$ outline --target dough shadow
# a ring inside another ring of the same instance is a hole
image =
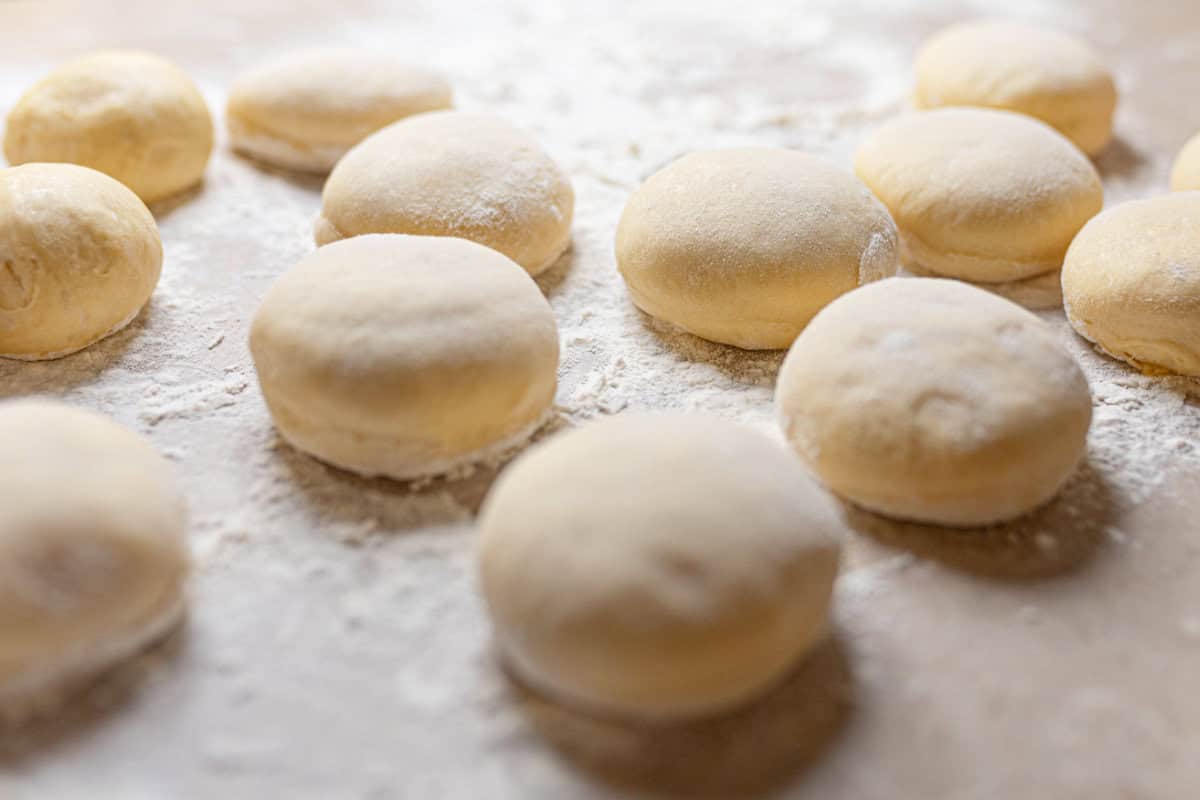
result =
[[[1109,143],[1093,160],[1096,167],[1104,179],[1131,179],[1135,177],[1146,167],[1152,163],[1149,157],[1129,143],[1124,137],[1117,135]]]
[[[774,349],[752,350],[706,340],[667,322],[659,320],[635,307],[635,311],[643,329],[651,334],[663,348],[677,357],[680,361],[705,363],[719,370],[728,378],[739,383],[757,385],[767,378],[773,383],[787,353],[787,349]]]
[[[832,745],[853,714],[854,678],[843,640],[836,632],[809,654],[785,681],[749,705],[716,717],[680,722],[644,722],[591,716],[546,699],[504,669],[522,712],[542,739],[548,742],[561,757],[593,779],[627,796],[633,793],[650,797],[727,798],[761,796],[801,779],[807,768]]]
[[[953,528],[889,519],[841,500],[845,520],[852,530],[886,545],[909,551],[916,555],[980,577],[1011,581],[1027,581],[1051,578],[1077,570],[1093,558],[1105,540],[1105,530],[1114,520],[1116,512],[1111,489],[1098,472],[1085,460],[1054,500],[1034,512],[1010,522],[985,527]]]
[[[229,150],[237,162],[251,166],[258,171],[281,179],[299,189],[321,193],[330,172],[309,172],[281,167],[234,149]]]
[[[548,300],[552,298],[559,293],[566,279],[573,269],[577,254],[577,249],[573,240],[567,248],[550,267],[533,278]]]
[[[195,200],[206,191],[208,182],[207,176],[195,184],[181,191],[147,205],[155,219],[159,224],[179,209]]]

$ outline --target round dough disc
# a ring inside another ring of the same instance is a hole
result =
[[[1018,112],[1039,119],[1059,131],[1089,156],[1101,152],[1111,139],[1117,93],[1112,75],[1092,46],[1068,34],[1011,21],[987,20],[952,25],[932,37],[923,47],[916,60],[916,84],[912,101],[917,108],[952,106],[978,106]]]
[[[1170,372],[1200,377],[1200,191],[1189,191],[1121,204],[1097,216],[1079,233],[1068,252],[1062,275],[1065,311],[1074,329],[1107,353],[1152,374]]]
[[[867,509],[898,518],[956,526],[982,525],[1017,517],[1051,500],[1074,470],[1084,452],[1091,416],[1090,392],[1082,371],[1045,322],[1017,305],[969,285],[945,279],[899,278],[874,284],[844,296],[823,310],[800,336],[784,361],[777,384],[776,401],[784,431],[794,448],[831,490]]]
[[[535,275],[550,267],[569,246],[575,194],[567,177],[531,136],[490,115],[446,110],[420,115],[393,124],[368,137],[339,160],[324,187],[322,211],[314,229],[317,245],[367,233],[397,233],[465,238],[498,250]]]
[[[284,168],[317,173],[328,172],[345,152],[370,134],[398,120],[419,113],[448,108],[452,105],[452,88],[441,74],[413,65],[388,54],[343,48],[321,48],[300,51],[258,66],[237,79],[230,88],[226,116],[233,148],[253,157]]]
[[[141,200],[122,184],[92,169],[69,164],[31,164],[0,170],[0,356],[30,360],[56,358],[79,350],[126,326],[148,301],[160,277],[163,253],[155,220]]]
[[[191,187],[202,179],[213,144],[213,124],[204,99],[193,82],[174,64],[156,55],[134,51],[103,51],[79,57],[60,66],[23,94],[8,116],[4,142],[5,156],[12,165],[34,162],[68,162],[90,167],[113,177],[133,190],[144,202],[151,203]]]
[[[884,125],[863,142],[855,157],[855,172],[888,207],[900,231],[903,261],[927,272],[976,282],[999,283],[1016,281],[1058,270],[1072,237],[1103,205],[1103,190],[1098,172],[1082,152],[1054,130],[1035,119],[1011,112],[982,109],[953,108],[907,114]]]
[[[38,707],[74,683],[130,655],[169,630],[180,619],[189,564],[184,503],[169,477],[171,467],[144,439],[100,415],[41,399],[0,402],[0,437],[6,457],[0,460],[0,655],[0,714],[19,714]]]
[[[1200,190],[1200,134],[1197,134],[1187,142],[1178,155],[1173,165],[1170,177],[1170,187],[1172,191],[1189,191]]]
[[[406,479],[441,473],[467,462],[479,460],[526,438],[543,422],[553,402],[559,351],[557,328],[550,306],[527,273],[497,252],[460,238],[393,235],[366,235],[323,247],[280,278],[269,290],[253,321],[249,344],[265,399],[281,435],[297,448],[336,466],[363,474]]]
[[[707,151],[687,155],[653,175],[628,199],[616,236],[617,263],[636,305],[647,313],[709,340],[751,349],[787,348],[815,313],[834,298],[864,283],[894,275],[899,268],[896,229],[887,211],[859,181],[821,159],[786,149],[758,147]]]
[[[501,475],[481,508],[478,556],[482,588],[504,657],[519,677],[554,696],[589,708],[625,716],[659,718],[708,714],[744,702],[778,682],[827,632],[828,609],[839,558],[841,524],[831,499],[813,484],[796,458],[770,439],[721,418],[676,414],[619,416],[557,436],[524,455]]]

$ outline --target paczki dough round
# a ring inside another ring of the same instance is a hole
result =
[[[238,78],[231,87],[227,107],[227,122],[233,148],[268,163],[295,170],[319,173],[328,172],[345,152],[372,133],[396,121],[415,114],[448,108],[452,105],[452,89],[444,77],[434,71],[408,63],[389,54],[343,48],[324,48],[299,51],[261,65]]]
[[[817,157],[780,148],[757,147],[704,151],[685,156],[650,177],[628,200],[616,234],[616,261],[636,305],[645,312],[703,338],[748,349],[786,348],[819,309],[840,295],[864,283],[894,275],[899,267],[896,228],[887,211],[857,179]]]
[[[323,247],[281,277],[269,290],[252,323],[250,347],[264,396],[279,432],[295,447],[336,466],[365,475],[409,479],[445,472],[461,464],[477,461],[526,439],[547,417],[554,397],[559,350],[556,324],[550,306],[527,273],[498,252],[462,239],[388,234],[357,237]]]
[[[527,453],[503,472],[481,508],[478,556],[481,583],[503,656],[518,677],[554,696],[590,709],[632,717],[663,718],[710,714],[743,702],[776,684],[826,635],[829,605],[839,557],[842,526],[831,499],[819,489],[787,450],[760,434],[720,418],[674,413],[621,415],[557,436]]]
[[[1117,94],[1112,75],[1092,46],[1068,34],[1011,21],[987,20],[952,25],[930,38],[917,57],[913,103],[918,109],[948,106],[980,106],[1017,112],[1037,118],[1059,131],[1090,156],[1099,153],[1110,142]]]
[[[813,320],[786,357],[777,383],[776,402],[785,436],[830,490],[865,508],[897,518],[955,526],[983,525],[1015,518],[1049,501],[1074,471],[1084,452],[1091,416],[1090,390],[1080,367],[1060,343],[1054,329],[1020,306],[963,283],[937,278],[897,278],[856,290],[831,304]]]
[[[1178,155],[1173,165],[1170,177],[1170,187],[1172,191],[1187,191],[1200,190],[1200,134],[1197,134],[1186,143]]]
[[[953,108],[907,114],[880,127],[861,144],[855,158],[856,173],[888,207],[900,231],[903,261],[943,276],[984,283],[1001,283],[1021,280],[1058,270],[1071,239],[1103,205],[1103,190],[1097,170],[1078,148],[1044,123],[1016,113],[984,109]]]
[[[43,707],[81,680],[133,654],[168,631],[181,617],[189,565],[184,501],[169,477],[171,467],[143,438],[101,415],[45,400],[0,401],[0,434],[5,456],[0,462],[0,715],[23,715]]]
[[[444,110],[415,116],[381,129],[348,152],[336,165],[324,187],[322,211],[314,228],[317,245],[368,233],[397,233],[465,238],[499,251],[535,275],[550,267],[569,246],[575,194],[567,177],[530,135],[491,115]]]
[[[1121,204],[1097,216],[1079,233],[1068,252],[1062,275],[1065,311],[1074,330],[1106,352],[1151,374],[1170,372],[1200,377],[1200,191],[1189,191]]]
[[[0,356],[27,360],[50,359],[73,353],[125,327],[148,301],[160,277],[163,251],[155,220],[142,201],[122,184],[92,169],[69,164],[38,164],[0,169]]]
[[[204,99],[193,82],[175,65],[159,56],[139,51],[103,51],[79,57],[60,66],[27,91],[8,114],[4,143],[5,156],[12,165],[34,162],[68,162],[90,167],[121,181],[148,204],[185,190],[202,179],[213,144],[213,124]]]

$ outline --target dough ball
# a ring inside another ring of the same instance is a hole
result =
[[[365,475],[407,479],[441,473],[507,448],[529,436],[547,417],[554,397],[559,350],[557,328],[550,306],[527,274],[502,254],[460,238],[370,234],[323,247],[280,278],[269,290],[253,321],[249,344],[266,403],[282,436],[297,448],[331,464]]]
[[[96,171],[75,165],[36,163],[0,170],[0,356],[29,360],[57,358],[79,350],[127,326],[149,299],[161,274],[163,252],[155,220],[141,200],[122,184]]]
[[[1073,236],[1103,205],[1103,191],[1098,173],[1087,157],[1065,138],[1041,122],[1019,114],[985,109],[954,108],[906,114],[877,129],[859,148],[855,161],[856,173],[888,207],[900,231],[903,260],[929,272],[970,281],[996,283],[1021,280],[1058,270]]]
[[[923,47],[916,61],[916,84],[913,99],[917,108],[952,106],[980,106],[1016,112],[1034,117],[1053,127],[1091,156],[1101,152],[1110,140],[1117,94],[1113,78],[1097,53],[1088,44],[1068,34],[1011,21],[987,20],[952,25],[932,37]]]
[[[358,144],[337,163],[323,190],[323,209],[314,230],[317,245],[367,233],[398,233],[465,238],[498,250],[535,275],[550,267],[569,246],[575,194],[567,177],[531,136],[490,115],[445,110],[419,115],[384,128]]]
[[[799,454],[830,489],[864,508],[898,518],[955,526],[983,525],[1015,518],[1051,500],[1074,470],[1084,453],[1091,416],[1090,394],[1084,375],[1050,326],[1019,306],[977,288],[951,280],[907,278],[881,282],[844,296],[821,312],[798,339],[782,365],[775,397],[785,435]]]
[[[1172,191],[1185,191],[1200,190],[1200,133],[1187,142],[1175,160],[1170,177],[1170,187]]]
[[[183,499],[169,478],[170,466],[144,439],[101,415],[45,400],[0,401],[0,434],[5,456],[0,462],[0,710],[5,716],[36,707],[87,677],[129,656],[168,631],[180,619],[189,564]]]
[[[627,201],[616,235],[616,261],[636,305],[645,312],[703,338],[748,349],[787,348],[818,310],[836,297],[864,283],[893,275],[899,270],[896,229],[886,209],[854,178],[817,157],[779,148],[758,147],[704,151],[685,156],[650,177]]]
[[[344,153],[373,132],[413,114],[448,108],[453,104],[450,84],[439,74],[387,54],[350,49],[307,49],[264,64],[241,76],[231,87],[226,114],[233,148],[268,163],[295,170],[327,173]]]
[[[1079,233],[1068,252],[1062,275],[1065,311],[1074,330],[1106,352],[1151,374],[1170,372],[1200,377],[1200,192],[1190,191],[1121,204],[1099,215]]]
[[[90,167],[113,177],[132,189],[144,202],[151,203],[191,187],[202,179],[213,144],[213,124],[203,97],[188,76],[169,61],[149,53],[130,51],[106,51],[86,55],[63,64],[24,93],[8,116],[4,144],[5,156],[12,165],[30,162],[68,162]]]
[[[796,458],[768,438],[720,418],[675,414],[617,416],[555,437],[523,456],[500,476],[481,509],[478,554],[482,586],[503,655],[513,670],[528,683],[568,702],[619,715],[658,718],[708,714],[744,702],[782,679],[826,634],[831,592],[838,566],[841,524],[832,501],[810,480]]]

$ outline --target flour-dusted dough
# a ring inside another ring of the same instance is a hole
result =
[[[575,194],[567,177],[531,136],[498,118],[486,114],[444,111],[418,115],[391,125],[368,137],[338,161],[323,190],[323,209],[314,229],[317,245],[367,233],[393,233],[461,237],[498,250],[535,275],[552,265],[569,246]]]
[[[720,418],[675,413],[622,415],[557,436],[526,454],[502,474],[481,508],[478,556],[482,586],[503,656],[522,679],[566,701],[624,716],[660,718],[709,714],[745,701],[777,682],[826,634],[829,603],[839,558],[841,525],[831,500],[810,480],[792,454],[762,435]]]
[[[794,448],[831,490],[864,507],[894,517],[957,526],[987,524],[1016,517],[1052,499],[1083,456],[1091,415],[1090,393],[1084,374],[1047,324],[1017,305],[969,285],[945,279],[899,278],[874,284],[844,296],[821,312],[794,344],[781,369],[775,397],[784,431]]]
[[[913,97],[915,107],[978,106],[1018,112],[1040,119],[1063,134],[1088,155],[1096,155],[1112,138],[1112,120],[1118,96],[1112,75],[1092,46],[1070,35],[1013,21],[985,20],[952,25],[932,37],[923,47],[916,61],[916,84]]]
[[[127,325],[150,298],[161,273],[163,252],[155,220],[141,200],[121,183],[91,169],[70,164],[31,164],[0,170],[0,357],[30,360],[57,358],[80,350]]]
[[[342,48],[319,48],[295,52],[256,67],[237,79],[231,87],[227,107],[227,121],[233,148],[263,161],[290,169],[319,173],[328,172],[345,152],[372,133],[396,121],[415,114],[451,107],[453,91],[444,76],[386,53]]]
[[[896,228],[887,211],[857,179],[817,157],[781,148],[756,147],[703,151],[685,156],[650,177],[628,200],[616,234],[616,261],[636,305],[647,313],[706,339],[750,349],[787,348],[815,313],[834,298],[862,284],[896,274],[899,267]]]
[[[1189,191],[1121,204],[1097,216],[1079,233],[1068,252],[1062,275],[1065,310],[1074,330],[1104,351],[1151,374],[1169,372],[1200,377],[1200,191]]]
[[[525,439],[544,421],[554,398],[559,350],[557,328],[550,306],[527,273],[498,252],[462,239],[389,234],[361,236],[321,248],[280,278],[269,291],[252,323],[250,348],[266,402],[282,436],[294,446],[336,466],[363,474],[407,479],[436,474],[485,457]]]
[[[1170,187],[1172,191],[1187,191],[1200,190],[1200,134],[1197,134],[1186,143],[1178,155],[1173,165],[1170,177]]]
[[[60,66],[23,94],[8,116],[4,142],[5,156],[12,165],[30,162],[71,162],[96,169],[124,183],[149,204],[193,186],[202,179],[213,144],[213,124],[203,97],[188,76],[169,61],[149,53],[133,51],[103,51],[79,57]]]
[[[0,434],[4,455],[0,460],[0,716],[20,715],[52,698],[78,681],[130,655],[169,630],[180,619],[189,564],[184,502],[169,476],[171,467],[143,438],[102,416],[43,399],[0,402]]]
[[[880,127],[861,144],[855,158],[855,171],[889,209],[899,228],[904,262],[937,274],[976,282],[1001,283],[1022,280],[1057,270],[1074,234],[1103,206],[1103,189],[1096,168],[1073,144],[1045,124],[1017,113],[984,109],[953,108],[906,114]]]

